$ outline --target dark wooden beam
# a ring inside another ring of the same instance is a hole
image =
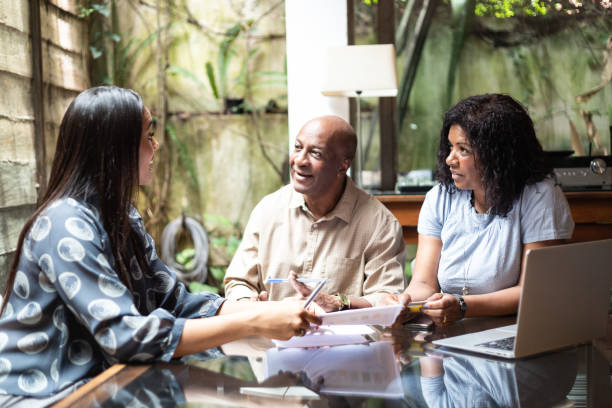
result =
[[[355,13],[354,0],[346,0],[347,18],[347,33],[348,45],[355,45],[355,28]],[[353,128],[356,128],[356,103],[355,98],[348,98],[349,102],[349,121]]]
[[[396,97],[379,98],[380,147],[381,190],[385,191],[394,190],[396,181],[398,165],[397,164],[398,157],[397,146],[397,120]],[[394,44],[395,40],[395,21],[394,0],[379,0],[377,10],[377,31],[378,43],[383,44]]]
[[[44,106],[44,95],[43,72],[40,4],[40,0],[30,0],[29,3],[32,58],[32,94],[34,117],[34,149],[36,165],[37,193],[37,199],[39,202],[46,189],[47,180],[46,169],[45,123]]]

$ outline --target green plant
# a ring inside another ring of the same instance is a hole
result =
[[[207,61],[205,67],[208,83],[215,98],[224,103],[231,99],[241,100],[237,106],[229,107],[226,103],[225,108],[231,112],[242,112],[245,107],[247,111],[253,111],[257,109],[244,99],[250,95],[250,91],[258,88],[272,86],[287,87],[287,80],[286,59],[283,72],[265,71],[254,71],[250,68],[259,52],[259,48],[248,48],[250,34],[256,30],[256,22],[252,18],[243,23],[237,23],[224,32],[224,37],[219,46],[216,71],[211,61]],[[240,59],[240,70],[238,76],[233,79],[229,77],[229,70],[232,59],[240,54],[236,49],[237,43],[242,37],[246,45],[246,55]]]
[[[206,74],[213,94],[218,100],[223,100],[229,97],[230,93],[230,88],[228,85],[228,72],[231,60],[236,53],[234,46],[235,42],[244,28],[242,24],[237,23],[224,32],[224,37],[219,46],[217,61],[217,71],[216,76],[212,63],[209,61],[206,62]]]
[[[195,250],[193,247],[189,247],[182,250],[175,255],[176,262],[180,264],[187,269],[192,269],[195,265]],[[214,293],[219,294],[219,288],[214,286],[209,285],[205,283],[195,281],[190,283],[188,287],[189,291],[193,293],[197,293],[205,291]]]
[[[179,252],[175,256],[176,262],[182,265],[187,269],[192,269],[195,264],[195,249],[190,247],[191,248],[186,248]]]
[[[190,292],[194,293],[207,292],[211,292],[217,294],[219,294],[219,288],[203,283],[194,281],[189,284],[188,288]]]

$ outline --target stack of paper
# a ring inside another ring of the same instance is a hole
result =
[[[323,325],[318,327],[309,329],[305,335],[301,337],[295,336],[286,341],[274,340],[273,341],[277,347],[282,348],[301,347],[299,348],[316,347],[365,343],[371,341],[368,335],[373,334],[374,330],[366,325],[334,326]]]
[[[320,314],[324,325],[377,325],[388,326],[393,324],[404,307],[403,305],[398,304],[396,305],[392,305],[358,309],[352,309],[343,311]]]
[[[302,347],[317,347],[352,344],[366,343],[372,340],[367,336],[373,334],[374,330],[367,325],[380,325],[387,326],[393,324],[403,308],[402,304],[386,306],[350,310],[321,314],[323,325],[318,327],[313,327],[307,331],[305,335],[301,337],[296,336],[286,341],[273,340],[278,348]]]

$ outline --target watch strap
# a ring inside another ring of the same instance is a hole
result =
[[[460,311],[462,315],[462,317],[464,317],[466,312],[467,307],[466,303],[464,299],[461,295],[455,294],[453,294],[457,299],[459,303]]]

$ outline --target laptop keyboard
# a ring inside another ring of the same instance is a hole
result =
[[[515,337],[514,336],[510,337],[478,344],[476,346],[492,348],[505,350],[509,350],[509,351],[513,350]]]

